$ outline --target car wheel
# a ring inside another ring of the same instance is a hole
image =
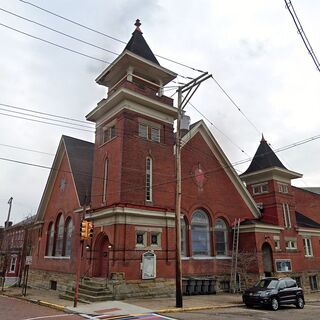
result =
[[[273,311],[277,311],[279,308],[279,303],[277,299],[276,298],[272,298],[271,303],[271,307]]]
[[[304,308],[304,301],[302,297],[298,297],[297,299],[296,306],[297,308],[302,309]]]

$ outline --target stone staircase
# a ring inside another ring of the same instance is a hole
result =
[[[84,303],[100,302],[102,301],[113,300],[113,295],[111,291],[107,288],[106,283],[106,279],[94,278],[83,278],[79,286],[78,301]],[[67,300],[74,300],[74,286],[71,286],[66,289],[65,293],[59,294],[59,298]]]

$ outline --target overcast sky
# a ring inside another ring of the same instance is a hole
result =
[[[141,19],[143,35],[154,53],[211,73],[238,105],[254,126],[239,112],[211,79],[203,83],[191,101],[220,131],[207,122],[208,126],[231,161],[235,162],[253,156],[259,144],[261,131],[274,149],[320,134],[319,117],[320,75],[305,48],[283,0],[199,0],[195,1],[145,0],[54,0],[29,0],[34,4],[126,42],[130,39],[135,19]],[[0,25],[0,103],[66,117],[82,120],[106,94],[105,88],[96,84],[94,80],[108,64],[73,53],[29,37]],[[93,142],[94,135],[90,132],[19,119],[26,111],[0,106],[0,158],[50,167],[62,134]],[[6,219],[9,197],[13,196],[12,219],[15,223],[29,215],[36,213],[50,170],[0,159],[0,198],[1,226]],[[123,50],[124,44],[74,25],[18,0],[0,0],[0,8],[6,10],[117,53]],[[319,168],[320,140],[315,141],[278,153],[278,156],[287,168],[301,173],[305,176],[293,183],[302,187],[320,186],[320,172]],[[32,35],[105,61],[113,61],[116,56],[108,52],[76,41],[43,28],[0,10],[0,23]],[[292,0],[293,5],[316,54],[320,55],[319,19],[320,1],[312,0]],[[196,72],[159,58],[161,65],[185,76],[198,76]],[[193,123],[203,117],[188,105],[187,110]],[[250,163],[235,167],[240,172],[244,171]],[[20,150],[13,147],[35,150],[43,153]],[[166,91],[170,96],[175,91]]]

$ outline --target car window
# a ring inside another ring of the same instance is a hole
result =
[[[263,279],[261,280],[254,286],[260,288],[265,288],[272,289],[276,288],[277,284],[278,284],[278,280],[272,279]]]
[[[278,289],[282,289],[286,288],[286,286],[285,281],[280,281]]]
[[[288,279],[284,282],[286,282],[286,287],[289,288],[297,287],[296,281],[292,279]]]

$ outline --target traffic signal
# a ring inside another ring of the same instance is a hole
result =
[[[89,222],[85,220],[84,219],[81,223],[80,231],[81,239],[82,240],[86,240],[90,237],[88,237],[89,229]]]
[[[92,222],[88,222],[88,238],[92,239],[94,235],[94,227]]]

